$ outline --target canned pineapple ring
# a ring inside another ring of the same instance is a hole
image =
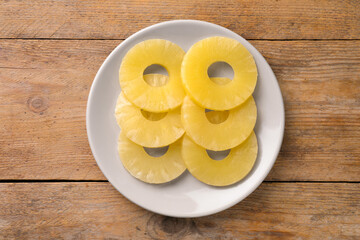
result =
[[[213,186],[225,186],[233,184],[244,178],[251,170],[256,160],[258,150],[258,146],[256,136],[253,131],[248,138],[241,144],[231,149],[229,155],[220,161],[214,160],[210,158],[205,148],[202,147],[193,142],[186,134],[184,137],[182,147],[182,156],[187,168],[192,175],[200,181]]]
[[[182,126],[180,108],[177,108],[166,113],[153,113],[144,111],[130,103],[125,97],[123,93],[120,93],[115,111],[116,119],[123,133],[131,140],[137,144],[145,147],[154,148],[166,146],[176,141],[184,134],[184,130]]]
[[[164,112],[179,107],[182,103],[185,93],[181,81],[181,65],[185,52],[177,45],[169,41],[161,39],[150,39],[137,44],[127,52],[122,61],[119,72],[119,81],[123,92],[130,102],[142,109],[152,112]],[[144,81],[143,75],[146,68],[155,64],[160,65],[166,69],[169,75],[169,80],[164,86],[151,86]]]
[[[223,122],[219,123],[215,118],[217,114],[212,114],[213,120],[209,119],[205,112],[205,109],[194,103],[189,96],[186,96],[182,105],[181,114],[182,122],[187,135],[197,144],[207,149],[215,151],[220,151],[230,149],[240,144],[250,135],[254,128],[257,116],[257,110],[255,102],[252,96],[242,104],[234,109],[228,110],[228,116],[225,118],[217,113],[218,117]]]
[[[234,108],[244,102],[254,91],[257,80],[257,68],[254,59],[248,50],[236,40],[224,37],[211,37],[202,40],[194,44],[185,55],[182,64],[181,72],[183,84],[187,92],[196,103],[204,108],[215,110],[228,110]],[[233,80],[225,84],[220,85],[212,81],[208,75],[207,70],[214,62],[226,62],[233,68],[234,74]]]
[[[131,175],[140,180],[149,183],[158,184],[168,182],[173,180],[181,175],[186,169],[183,161],[181,155],[181,140],[175,141],[177,142],[171,144],[165,154],[159,157],[153,157],[147,154],[142,146],[138,145],[131,141],[121,132],[119,136],[118,143],[118,151],[119,155],[124,167]]]

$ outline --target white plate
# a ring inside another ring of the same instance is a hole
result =
[[[187,20],[165,22],[148,27],[136,33],[117,46],[104,62],[96,75],[89,94],[86,117],[87,133],[92,152],[101,170],[112,185],[124,196],[136,204],[150,211],[169,216],[180,217],[196,217],[208,215],[219,212],[232,206],[244,199],[257,188],[267,175],[275,162],[282,143],[285,117],[283,101],[280,89],[274,73],[262,55],[247,41],[232,31],[217,25],[201,21]],[[247,177],[238,183],[227,187],[212,187],[198,181],[187,172],[174,181],[166,184],[154,185],[144,183],[134,178],[124,169],[117,152],[117,141],[120,130],[113,115],[117,97],[121,90],[118,79],[118,71],[123,57],[129,49],[138,43],[147,39],[159,38],[169,40],[177,44],[185,50],[198,41],[209,36],[223,36],[235,39],[244,45],[253,55],[257,65],[259,74],[254,96],[258,110],[258,117],[255,129],[259,146],[259,153],[254,167]]]

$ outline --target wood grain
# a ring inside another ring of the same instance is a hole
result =
[[[248,39],[360,39],[360,17],[358,12],[360,8],[360,2],[356,0],[300,0],[296,1],[288,0],[241,0],[215,1],[185,0],[181,1],[173,0],[160,1],[152,0],[121,0],[99,1],[89,0],[83,1],[61,0],[40,0],[30,1],[0,0],[0,38],[39,38],[124,39],[142,28],[164,21],[178,19],[194,19],[212,22],[230,29]]]
[[[126,199],[121,195],[108,183],[0,183],[0,239],[7,239],[180,239],[352,239],[356,239],[360,234],[360,203],[359,199],[360,193],[359,183],[265,183],[246,199],[233,207],[220,213],[211,216],[193,219],[183,219],[166,217],[151,213],[137,206]]]
[[[101,180],[105,179],[95,163],[88,144],[85,126],[85,116],[87,96],[93,79],[103,60],[120,41],[37,40],[0,40],[0,135],[0,154],[1,158],[0,171],[0,179],[50,179]],[[360,181],[360,91],[360,41],[251,41],[267,59],[276,74],[285,100],[286,116],[286,127],[284,141],[280,155],[267,180],[292,181]]]
[[[280,85],[285,103],[286,118],[284,139],[280,155],[272,171],[267,179],[272,180],[339,180],[359,180],[360,172],[360,114],[360,41],[346,42],[342,41],[320,42],[298,41],[284,42],[252,41],[255,47],[262,53],[273,69]],[[297,168],[292,170],[288,168]]]

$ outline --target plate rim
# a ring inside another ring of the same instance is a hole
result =
[[[257,189],[268,175],[275,163],[279,154],[283,141],[285,129],[285,110],[283,97],[279,83],[271,67],[261,53],[247,40],[238,34],[222,26],[212,23],[200,20],[184,19],[175,20],[165,21],[148,26],[134,33],[119,44],[118,44],[106,58],[98,70],[91,85],[87,100],[86,113],[86,128],[89,145],[93,156],[98,166],[105,177],[112,186],[123,196],[131,202],[151,212],[167,216],[184,218],[208,216],[225,210],[237,204],[246,198]],[[150,209],[142,204],[138,203],[134,200],[123,194],[116,186],[106,175],[102,165],[95,152],[95,146],[91,139],[92,139],[92,135],[90,129],[91,120],[90,115],[93,98],[96,86],[100,83],[100,76],[108,62],[113,58],[118,50],[124,45],[132,41],[132,39],[145,32],[164,25],[172,24],[176,23],[195,23],[208,25],[212,27],[218,28],[221,30],[230,32],[248,43],[257,53],[260,58],[262,58],[270,71],[270,73],[275,80],[276,87],[281,98],[281,102],[279,106],[281,108],[280,125],[281,132],[279,134],[280,136],[276,145],[275,153],[271,160],[272,162],[264,172],[264,173],[252,187],[246,189],[246,194],[244,196],[234,197],[232,201],[217,208],[212,208],[211,210],[205,211],[200,214],[193,214],[189,213],[181,214],[171,214],[164,212]]]

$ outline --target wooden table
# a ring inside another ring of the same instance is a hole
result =
[[[360,2],[356,0],[253,0],[206,1],[186,0],[147,1],[143,0],[101,1],[40,0],[30,1],[0,0],[0,235],[0,239],[191,239],[195,238],[238,239],[360,239],[360,9]],[[147,211],[128,201],[108,183],[96,164],[89,147],[86,133],[85,116],[88,93],[96,72],[108,54],[128,36],[149,25],[172,19],[195,19],[208,21],[227,27],[249,40],[265,57],[275,72],[284,97],[286,112],[286,130],[281,152],[272,171],[261,186],[246,199],[228,210],[211,216],[191,219],[180,219],[161,216]]]

